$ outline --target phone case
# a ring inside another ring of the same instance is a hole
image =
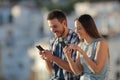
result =
[[[44,50],[40,45],[39,46],[35,46],[41,51]]]
[[[66,45],[64,41],[63,41],[61,42],[60,42],[63,48],[66,46],[67,46],[67,43]]]

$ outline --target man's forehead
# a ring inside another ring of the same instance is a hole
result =
[[[53,22],[51,21],[57,21],[55,22],[60,21],[56,18],[52,19],[47,21]]]
[[[48,20],[48,24],[51,25],[55,25],[61,23],[56,19],[52,20]]]

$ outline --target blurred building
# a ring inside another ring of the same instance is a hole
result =
[[[0,80],[37,80],[43,80],[36,77],[40,77],[36,75],[42,75],[40,74],[41,70],[37,71],[38,70],[38,68],[34,69],[33,70],[33,66],[36,61],[36,57],[29,54],[29,49],[33,46],[34,46],[35,41],[38,40],[44,36],[44,32],[42,28],[43,28],[43,13],[38,10],[38,8],[36,8],[33,2],[29,2],[29,4],[25,2],[21,2],[21,3],[9,7],[9,3],[7,4],[2,4],[0,7]],[[34,72],[36,71],[38,72],[38,74]],[[38,55],[37,55],[38,57],[40,56]]]
[[[75,9],[76,15],[78,16],[84,14],[88,14],[92,15],[92,16],[95,20],[97,26],[101,34],[105,35],[109,35],[120,33],[120,3],[117,1],[113,1],[109,2],[101,2],[97,3],[97,2],[92,3],[86,2],[80,3],[76,3],[74,7]]]

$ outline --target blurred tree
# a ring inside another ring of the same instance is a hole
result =
[[[68,14],[72,12],[70,11],[73,11],[74,7],[73,7],[76,2],[84,1],[82,0],[62,0],[64,1],[60,0],[43,0],[45,1],[38,0],[34,0],[34,1],[39,8],[40,6],[40,10],[41,9],[45,7],[49,10],[56,9],[60,9],[64,11]],[[63,2],[64,2],[64,3],[63,4]]]
[[[7,0],[11,3],[17,3],[21,1],[22,0]]]
[[[37,7],[39,7],[41,9],[47,8],[49,10],[56,9],[60,9],[67,13],[67,14],[71,13],[74,9],[74,4],[78,2],[83,2],[87,1],[90,2],[94,2],[107,1],[115,1],[113,0],[32,0],[36,3]],[[19,1],[21,0],[17,0],[15,1]],[[10,0],[13,1],[15,0]],[[118,0],[118,1],[119,1],[120,0]]]

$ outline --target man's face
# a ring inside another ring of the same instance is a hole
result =
[[[56,19],[48,20],[48,24],[50,28],[51,31],[53,32],[54,36],[60,38],[58,37],[62,37],[65,31],[65,25],[63,21],[62,23],[57,20],[59,19],[54,18]]]

